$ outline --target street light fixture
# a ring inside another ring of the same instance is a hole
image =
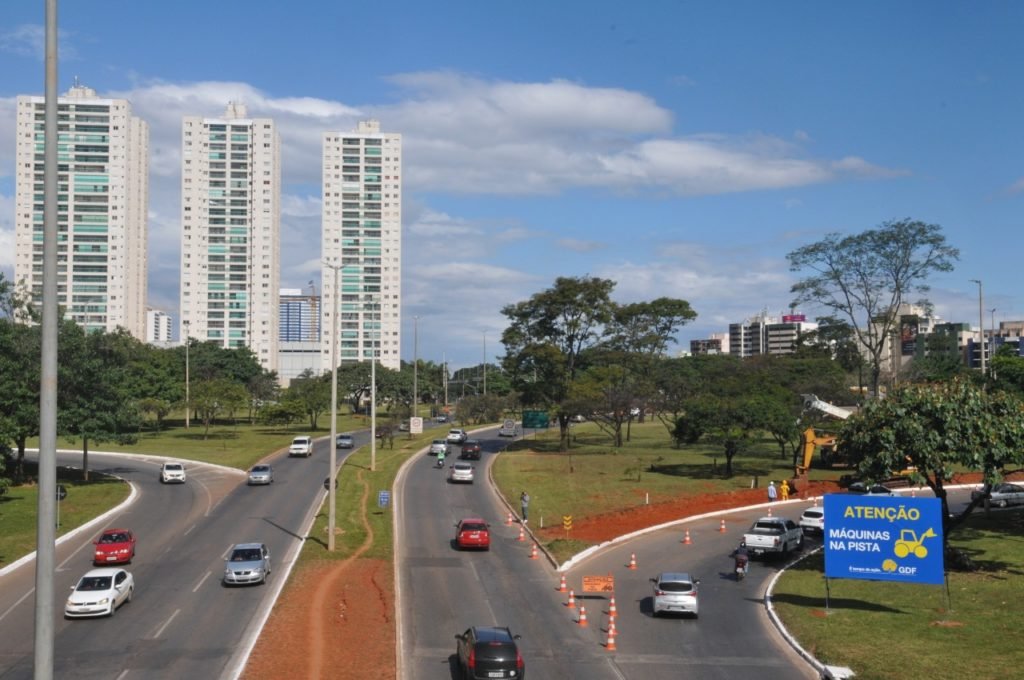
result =
[[[339,269],[343,265],[337,265],[324,261],[324,265],[332,269],[334,273],[334,284],[332,288],[334,300],[331,309],[332,318],[331,345],[332,382],[331,393],[331,424],[329,448],[329,471],[327,489],[329,498],[328,537],[328,551],[335,551],[336,497],[334,482],[336,463],[337,425],[337,356],[340,308]]]
[[[978,285],[979,324],[980,348],[980,366],[981,374],[984,378],[986,370],[985,349],[985,331],[983,323],[983,295],[982,280],[972,279],[970,281]]]

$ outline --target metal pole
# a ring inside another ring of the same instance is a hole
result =
[[[186,394],[185,401],[186,408],[185,421],[186,430],[190,428],[190,380],[189,369],[190,322],[186,320],[183,324],[186,330],[186,334],[185,349],[186,353],[185,376],[185,390]]]
[[[978,285],[979,324],[980,348],[980,366],[981,374],[984,378],[986,371],[985,344],[985,331],[983,323],[983,289],[981,280],[972,279],[971,281]]]
[[[334,482],[336,466],[337,431],[337,353],[339,329],[340,306],[339,271],[341,264],[333,265],[325,261],[324,264],[332,269],[334,273],[334,284],[332,288],[333,298],[331,306],[332,321],[331,338],[331,358],[332,374],[331,397],[331,417],[329,467],[327,490],[329,499],[328,536],[328,551],[334,552],[335,548],[336,508],[336,497]]]
[[[487,364],[486,341],[486,330],[483,333],[483,395],[486,396],[487,392]]]
[[[376,444],[376,383],[375,372],[376,360],[376,337],[377,339],[376,327],[374,327],[374,332],[371,338],[371,384],[370,388],[371,398],[370,412],[371,424],[371,452],[370,471],[375,472]],[[372,316],[373,324],[377,323],[377,315],[375,312]],[[375,304],[371,309],[375,310]]]
[[[447,365],[445,355],[443,351],[442,359],[443,369],[442,378],[444,390],[444,403],[445,411],[447,414],[448,400],[448,382]]]
[[[418,416],[418,316],[414,316],[414,376],[412,417]],[[410,423],[410,438],[412,429]]]
[[[58,57],[57,0],[46,0],[45,11],[44,171],[42,318],[40,404],[40,437],[38,462],[37,545],[35,582],[34,651],[34,679],[51,680],[53,676],[54,654],[54,577],[56,526],[56,443],[58,328],[58,243],[58,106],[57,75]]]

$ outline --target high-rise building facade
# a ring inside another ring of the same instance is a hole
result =
[[[280,289],[279,326],[280,342],[320,342],[320,296],[312,292],[307,293],[301,289]]]
[[[272,119],[249,119],[244,105],[231,103],[222,118],[186,117],[183,122],[182,169],[181,337],[189,336],[230,348],[250,347],[265,370],[276,370],[278,347],[278,300],[280,273],[280,138]]]
[[[149,343],[170,343],[172,339],[171,317],[163,311],[152,309],[146,311],[146,336],[145,341]]]
[[[77,84],[58,100],[58,300],[67,317],[89,330],[112,331],[121,326],[141,341],[146,339],[147,240],[149,125],[133,115],[128,100],[99,97],[94,90]],[[45,101],[43,97],[18,96],[17,103],[15,255],[15,283],[38,304],[42,304]]]
[[[322,269],[322,367],[330,369],[332,343],[337,342],[339,364],[367,361],[375,356],[382,366],[400,369],[401,238],[401,134],[381,132],[379,122],[361,121],[355,131],[325,133],[323,140],[322,255],[325,264]],[[334,314],[339,314],[339,338],[334,337]]]

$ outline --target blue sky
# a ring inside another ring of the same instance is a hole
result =
[[[1024,40],[1024,4],[937,2],[531,2],[362,3],[237,1],[156,3],[114,0],[99,4],[63,0],[60,9],[60,93],[76,78],[103,96],[127,98],[151,127],[150,305],[178,315],[180,122],[184,115],[220,116],[229,100],[243,101],[252,116],[273,117],[280,125],[283,153],[282,286],[299,288],[319,279],[320,133],[351,130],[360,119],[378,118],[384,131],[402,132],[404,148],[404,359],[413,358],[413,316],[418,316],[419,356],[460,366],[479,362],[485,338],[489,360],[500,354],[501,307],[551,286],[556,276],[595,275],[618,281],[613,297],[621,303],[670,295],[688,300],[699,316],[677,335],[683,346],[764,310],[777,315],[788,308],[793,277],[784,255],[831,232],[855,233],[906,217],[938,224],[962,256],[954,272],[933,278],[931,298],[942,319],[978,323],[978,278],[984,282],[985,322],[1024,318],[1016,266],[1024,249],[1020,211],[1024,202]],[[17,94],[43,94],[43,1],[5,3],[0,27],[0,271],[13,276],[14,112]]]

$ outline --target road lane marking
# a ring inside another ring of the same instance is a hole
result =
[[[129,669],[124,669],[117,677],[115,680],[121,680],[129,673]]]
[[[176,609],[174,613],[170,617],[155,633],[152,637],[154,639],[159,638],[164,631],[176,617],[180,613],[181,609]]]
[[[197,524],[194,524],[188,528],[183,534],[183,536],[187,536],[195,527],[196,529]]]
[[[0,622],[13,610],[23,602],[35,592],[35,588],[33,586],[29,591],[13,604],[2,614],[0,614]]]
[[[192,591],[193,593],[197,592],[202,585],[205,581],[212,573],[211,571],[207,571],[205,575],[201,578],[198,584],[194,587]]]

